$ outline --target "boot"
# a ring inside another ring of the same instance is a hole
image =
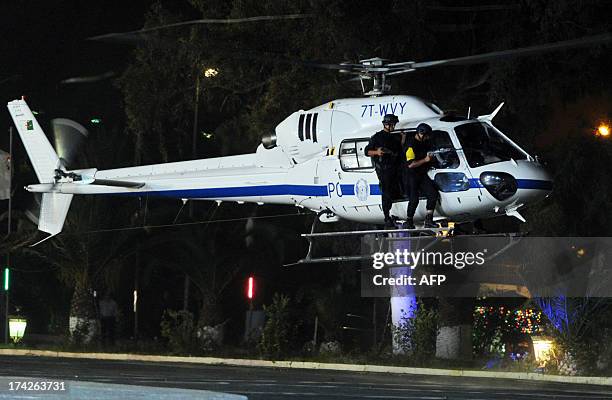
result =
[[[413,218],[409,217],[408,217],[405,222],[404,225],[405,229],[415,229],[415,224],[414,226]]]
[[[424,228],[438,228],[438,226],[433,220],[433,214],[427,213],[424,222]]]
[[[385,219],[384,225],[385,229],[392,229],[396,227],[394,222],[392,218],[387,216]]]

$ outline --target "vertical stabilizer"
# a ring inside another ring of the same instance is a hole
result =
[[[16,100],[8,103],[8,109],[32,164],[38,179],[40,183],[51,183],[54,181],[55,169],[59,167],[59,159],[56,153],[27,104],[24,100]]]
[[[40,183],[54,183],[56,169],[60,167],[60,162],[59,158],[27,104],[24,100],[16,100],[8,103],[8,109]],[[42,194],[38,229],[51,235],[44,240],[59,234],[62,230],[73,195],[50,192]]]

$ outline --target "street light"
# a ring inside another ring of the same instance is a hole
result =
[[[608,124],[602,123],[597,127],[596,134],[597,136],[608,137],[610,134],[610,129]]]
[[[22,340],[27,326],[27,319],[18,317],[9,317],[9,335],[15,344]]]
[[[208,68],[204,70],[204,76],[207,78],[211,78],[217,76],[219,72],[218,69],[214,68]]]
[[[192,159],[196,159],[197,151],[197,140],[198,124],[199,102],[201,87],[201,80],[202,76],[208,79],[213,78],[218,75],[219,71],[218,69],[212,67],[204,68],[200,71],[198,66],[198,70],[196,74],[196,81],[194,105],[194,115],[192,137]],[[183,310],[187,310],[189,297],[189,276],[185,273],[183,299]],[[193,219],[193,205],[190,201],[189,208],[189,215],[190,219]],[[208,139],[209,137],[204,136]]]
[[[543,366],[552,358],[554,349],[553,348],[553,341],[548,338],[535,336],[532,339],[534,350],[534,356],[537,363],[541,366]]]
[[[202,76],[208,79],[215,78],[219,73],[219,69],[212,67],[207,67],[209,68],[204,68],[196,74],[196,84],[194,112],[194,116],[192,138],[192,156],[194,160],[196,158],[197,148],[196,144],[198,128],[198,123],[199,103],[201,88],[201,80]],[[192,213],[191,208],[189,213]]]
[[[12,186],[13,162],[12,158],[13,136],[13,127],[9,126],[9,153],[8,166],[9,170],[8,201],[8,210],[7,233],[4,239],[8,239],[11,235],[12,231]],[[6,265],[4,273],[4,287],[5,311],[3,324],[5,333],[4,341],[8,344],[9,332],[8,320],[9,306],[9,280],[11,260],[10,258],[11,254],[10,247],[6,253]]]

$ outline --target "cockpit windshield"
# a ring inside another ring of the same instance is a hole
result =
[[[459,159],[448,132],[440,130],[434,130],[430,137],[431,153],[433,156],[433,166],[437,169],[453,169],[459,167]]]
[[[527,159],[527,155],[509,142],[492,127],[485,123],[477,122],[460,125],[454,128],[465,154],[468,163],[470,167],[477,167],[503,161]]]

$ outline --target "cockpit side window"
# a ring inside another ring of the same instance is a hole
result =
[[[479,122],[474,122],[455,127],[454,129],[461,144],[469,165],[472,168],[503,161],[527,159],[527,155],[518,149],[495,131],[490,125]]]
[[[453,169],[459,167],[459,159],[448,132],[440,130],[434,130],[431,135],[430,139],[434,162],[433,166],[437,169]]]
[[[368,137],[363,139],[351,139],[341,142],[339,155],[340,159],[341,167],[344,171],[353,171],[368,172],[373,170],[372,158],[365,155],[364,150],[369,141]]]

